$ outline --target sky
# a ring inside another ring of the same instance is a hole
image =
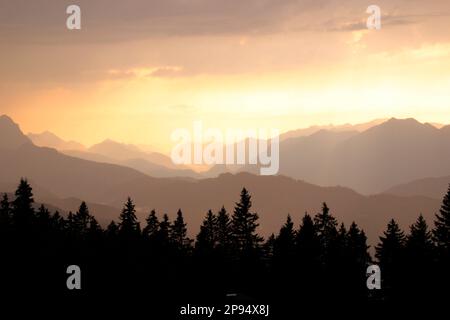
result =
[[[0,0],[0,114],[8,114],[27,132],[37,133],[48,130],[67,140],[75,140],[90,146],[107,138],[123,142],[150,145],[162,150],[170,150],[172,132],[179,128],[193,129],[193,121],[202,121],[205,128],[245,128],[277,129],[282,132],[311,125],[355,123],[390,117],[404,118],[413,117],[421,121],[450,123],[450,0],[392,0],[386,1],[338,0],[158,0],[71,0]],[[68,30],[66,26],[66,7],[76,3],[81,9],[81,30]],[[381,14],[381,30],[367,30],[366,23],[369,14],[365,10],[372,4],[380,6]]]

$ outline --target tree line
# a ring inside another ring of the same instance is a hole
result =
[[[218,212],[208,211],[195,238],[189,238],[182,210],[178,211],[172,222],[167,214],[160,216],[152,209],[142,226],[138,219],[132,198],[128,198],[117,220],[103,228],[90,212],[86,202],[82,202],[77,212],[62,216],[58,211],[51,213],[43,204],[36,210],[31,185],[22,178],[12,200],[5,193],[0,203],[0,247],[2,259],[1,276],[8,291],[59,293],[66,295],[93,295],[99,293],[110,294],[114,292],[145,292],[145,296],[162,301],[184,301],[188,298],[195,301],[216,301],[230,295],[248,301],[266,300],[281,305],[296,301],[313,302],[317,300],[368,305],[384,305],[403,301],[444,299],[449,284],[450,248],[450,187],[445,197],[431,229],[421,214],[405,234],[394,219],[389,222],[375,249],[375,257],[370,257],[366,234],[355,222],[347,226],[337,221],[325,202],[322,210],[314,215],[306,213],[297,226],[289,215],[278,233],[265,239],[258,234],[258,214],[252,211],[251,196],[245,188],[241,191],[239,200],[230,214],[223,206]],[[83,272],[83,289],[78,293],[69,292],[65,286],[65,265],[78,264]],[[378,264],[381,270],[381,290],[369,290],[366,285],[367,267],[372,264]],[[32,264],[34,273],[28,272]]]

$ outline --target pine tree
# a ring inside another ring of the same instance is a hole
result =
[[[196,238],[196,242],[195,247],[198,252],[207,253],[205,254],[211,253],[216,246],[217,240],[217,218],[210,209],[200,227],[200,231]]]
[[[407,237],[406,246],[409,258],[418,261],[416,262],[421,262],[425,260],[430,260],[434,250],[434,246],[431,233],[428,229],[428,225],[422,215],[420,215],[414,224],[410,226],[410,233]]]
[[[436,215],[435,226],[433,230],[433,237],[438,249],[439,254],[449,260],[450,254],[450,184],[447,192],[443,199],[439,214]]]
[[[151,212],[149,215],[146,219],[146,225],[143,230],[143,235],[149,239],[155,239],[158,233],[159,229],[159,221],[157,216],[155,210],[151,210]]]
[[[294,285],[302,288],[302,292],[311,296],[317,295],[316,290],[321,290],[322,269],[320,262],[321,250],[319,237],[317,235],[314,223],[312,218],[309,214],[305,213],[298,231],[297,230],[295,241],[295,257],[294,264],[297,270]]]
[[[274,234],[272,233],[263,245],[263,251],[265,259],[271,261],[269,260],[273,259],[274,254],[274,250],[276,238]]]
[[[342,288],[347,293],[347,297],[351,296],[351,300],[362,299],[365,297],[367,289],[366,284],[366,273],[367,267],[370,261],[370,256],[368,252],[367,238],[363,230],[359,229],[355,222],[352,222],[347,233],[346,242],[346,248],[343,275],[346,280]]]
[[[274,244],[274,259],[283,264],[288,262],[288,261],[292,260],[295,250],[295,236],[294,225],[289,214],[285,223],[280,230],[279,234],[276,238]]]
[[[253,250],[258,248],[263,239],[256,233],[256,230],[259,225],[257,222],[259,218],[257,214],[250,211],[252,205],[251,201],[251,197],[247,190],[243,188],[240,198],[240,202],[236,203],[236,204],[232,218],[232,230],[234,238],[235,245],[237,250],[242,252],[243,251]]]
[[[87,204],[83,201],[75,215],[73,215],[73,230],[77,235],[82,236],[87,234],[89,227],[89,225],[91,218]]]
[[[380,242],[376,248],[376,257],[380,264],[382,269],[387,269],[398,266],[397,262],[401,260],[403,253],[405,242],[405,235],[393,218],[387,225],[387,229],[380,238]]]
[[[36,218],[37,226],[39,230],[40,233],[41,231],[41,237],[44,238],[49,236],[51,226],[50,219],[51,218],[49,210],[42,204],[41,205],[36,214]]]
[[[70,210],[67,217],[67,218],[65,222],[65,228],[67,231],[68,235],[72,236],[75,234],[75,230],[74,215]]]
[[[191,241],[187,236],[187,225],[184,221],[183,215],[181,209],[179,209],[177,213],[177,217],[173,223],[170,229],[170,242],[175,245],[175,247],[182,250],[187,249],[190,245]]]
[[[158,235],[157,238],[157,242],[161,245],[166,246],[169,242],[169,236],[171,225],[169,218],[167,214],[164,214],[162,220],[159,225]]]
[[[229,251],[231,247],[233,238],[232,239],[231,221],[230,217],[223,205],[217,215],[217,220],[216,218],[217,226],[216,230],[217,234],[217,246],[220,251]]]
[[[320,255],[320,241],[317,235],[315,226],[311,216],[305,213],[300,227],[298,232],[297,232],[295,241],[297,254],[306,260],[313,260]]]
[[[34,212],[33,205],[34,201],[33,197],[32,188],[25,179],[21,179],[18,187],[15,193],[16,198],[13,202],[12,219],[14,225],[19,228],[22,226],[26,228],[30,227],[34,218]]]
[[[370,256],[368,252],[369,247],[367,244],[367,238],[363,230],[360,230],[355,222],[352,222],[348,231],[347,236],[347,244],[349,257],[350,261],[358,266],[363,268],[367,265],[370,260]]]
[[[135,206],[133,202],[129,196],[120,216],[119,219],[120,219],[119,226],[119,235],[128,238],[137,238],[140,234],[140,224],[137,219],[136,214]]]
[[[119,228],[117,224],[113,221],[112,220],[108,226],[107,225],[106,232],[106,236],[110,239],[115,239],[113,238],[117,237]]]
[[[7,193],[4,193],[2,199],[0,203],[0,230],[4,230],[8,228],[11,222],[11,208]]]
[[[36,216],[38,223],[43,224],[48,224],[50,219],[50,213],[48,209],[42,204],[41,205],[39,208],[37,214],[36,212]]]
[[[65,225],[66,221],[64,219],[60,214],[59,211],[55,211],[55,213],[51,216],[50,221],[51,226],[54,231],[57,232],[63,232],[64,230]]]
[[[327,259],[329,259],[332,254],[333,246],[336,240],[338,235],[337,226],[337,220],[329,213],[329,209],[326,203],[323,203],[322,212],[317,214],[314,218],[314,225],[316,233],[320,240],[322,253],[322,257],[325,263]]]
[[[88,234],[91,236],[99,236],[101,235],[103,230],[97,221],[94,216],[91,216],[89,220]]]

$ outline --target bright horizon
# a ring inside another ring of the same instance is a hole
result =
[[[192,128],[193,121],[200,120],[208,128],[276,128],[282,132],[317,125],[360,123],[380,118],[414,118],[421,122],[450,123],[450,39],[448,35],[450,24],[450,3],[443,1],[377,1],[382,13],[381,30],[368,30],[365,25],[367,5],[356,0],[343,3],[327,0],[320,5],[313,2],[268,1],[258,7],[253,1],[231,6],[219,1],[199,1],[186,12],[183,3],[170,0],[164,7],[153,1],[125,3],[113,2],[106,12],[87,1],[79,1],[83,17],[81,30],[71,32],[65,28],[65,4],[56,2],[22,4],[19,11],[14,3],[5,4],[0,13],[0,48],[4,57],[1,61],[0,92],[2,99],[0,113],[10,115],[25,132],[39,133],[47,130],[66,140],[74,140],[88,146],[108,138],[119,142],[151,145],[160,150],[169,150],[172,145],[170,134],[177,128]],[[39,8],[43,16],[33,15]]]

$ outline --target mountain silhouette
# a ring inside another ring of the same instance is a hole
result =
[[[385,193],[402,196],[424,196],[437,199],[441,198],[447,189],[450,181],[450,176],[446,176],[442,177],[433,177],[420,179],[416,180],[403,184],[398,185],[391,188],[385,191]]]
[[[372,127],[381,124],[389,119],[376,119],[371,121],[354,125],[350,124],[336,125],[325,125],[319,126],[317,125],[306,128],[294,130],[289,131],[280,135],[280,142],[290,138],[295,138],[308,136],[313,134],[319,131],[324,130],[335,132],[350,131],[356,131],[361,132],[366,130]]]
[[[82,144],[74,141],[66,141],[60,138],[56,135],[48,131],[45,131],[39,134],[30,133],[27,135],[32,141],[36,146],[48,147],[57,149],[58,150],[82,150],[80,151],[87,149]]]
[[[104,163],[115,164],[124,166],[135,169],[141,172],[154,177],[176,177],[199,178],[199,174],[187,168],[183,169],[174,165],[170,158],[160,153],[142,151],[141,148],[131,144],[124,144],[108,139],[87,149],[81,144],[74,141],[65,141],[49,131],[46,131],[40,134],[28,134],[28,136],[33,142],[37,146],[53,148],[64,154],[74,157],[86,160]]]
[[[396,185],[409,182],[416,179],[431,177],[447,176],[450,172],[450,125],[439,129],[430,124],[423,124],[413,119],[397,119],[393,118],[383,123],[372,127],[362,132],[354,131],[333,132],[328,130],[322,130],[308,136],[286,139],[280,143],[280,167],[279,174],[303,180],[315,184],[324,186],[343,185],[365,194],[380,193]],[[247,166],[244,171],[254,172],[255,168]]]
[[[348,224],[355,220],[365,229],[370,240],[374,242],[390,218],[395,217],[404,228],[413,222],[418,213],[422,212],[425,218],[431,218],[439,207],[440,200],[421,196],[405,197],[388,194],[365,196],[345,187],[322,187],[299,180],[283,176],[260,176],[247,173],[231,174],[223,174],[216,178],[196,180],[176,178],[159,178],[151,177],[136,170],[122,166],[85,160],[65,155],[53,149],[34,146],[20,131],[17,125],[3,120],[0,126],[0,136],[4,137],[7,132],[14,141],[15,149],[1,147],[0,158],[0,185],[6,183],[17,183],[21,177],[26,177],[35,184],[61,199],[74,198],[117,209],[110,213],[111,219],[116,217],[123,201],[129,196],[134,198],[140,213],[153,209],[172,215],[181,207],[186,216],[186,221],[193,226],[198,226],[208,209],[218,210],[223,204],[231,210],[239,192],[244,186],[252,192],[255,209],[261,217],[261,231],[265,236],[278,229],[289,212],[297,222],[306,211],[313,213],[317,212],[324,201],[328,203],[336,217]],[[330,133],[325,131],[308,138],[308,141],[300,143],[301,149],[309,148],[309,152],[313,153],[315,144],[319,154],[332,151],[336,145],[358,146],[362,143],[360,139],[351,141],[362,134],[352,132]],[[363,137],[362,141],[368,141],[381,134],[377,131],[386,132],[383,128],[374,127],[365,133],[369,137]],[[406,126],[419,127],[431,136],[441,134],[440,130],[429,128],[410,122]],[[396,121],[385,124],[389,127],[397,127]],[[326,142],[319,146],[319,141]],[[14,134],[9,133],[12,127]]]
[[[0,148],[15,149],[25,144],[30,144],[31,142],[21,131],[18,125],[9,117],[3,114],[0,118]]]

